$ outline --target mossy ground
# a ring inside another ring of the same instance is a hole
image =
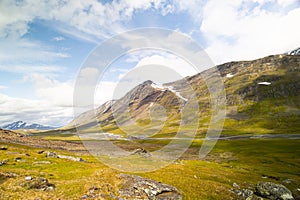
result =
[[[295,192],[300,186],[300,140],[286,139],[246,139],[244,140],[218,141],[212,152],[203,160],[199,160],[197,156],[202,143],[201,139],[194,141],[190,148],[182,158],[166,167],[153,172],[143,173],[137,174],[142,176],[175,186],[183,193],[185,199],[237,199],[230,191],[234,182],[245,188],[252,187],[257,182],[262,180],[280,183],[284,180],[289,179],[293,181],[289,184],[285,184],[291,191]],[[0,166],[0,172],[11,172],[19,175],[15,178],[11,178],[6,180],[0,184],[0,199],[35,199],[39,197],[43,199],[78,199],[89,192],[89,188],[94,186],[100,188],[100,193],[118,195],[118,189],[122,184],[118,174],[123,173],[112,169],[102,164],[92,156],[87,154],[78,154],[60,150],[55,150],[58,154],[78,156],[82,158],[88,162],[75,162],[63,159],[51,158],[46,158],[45,154],[38,154],[39,149],[20,145],[4,144],[0,144],[0,146],[5,146],[9,149],[0,152],[0,161],[6,159],[10,160],[7,164]],[[55,184],[55,191],[49,191],[29,190],[20,186],[26,176],[41,177],[47,178],[49,182]],[[157,147],[167,144],[167,141],[158,141],[151,144]],[[50,161],[50,164],[34,164],[40,161]],[[274,177],[278,180],[272,178],[263,179],[262,175]],[[15,161],[15,157],[22,157],[19,162]]]

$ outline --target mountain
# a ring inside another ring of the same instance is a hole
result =
[[[298,49],[293,50],[288,53],[290,55],[300,55],[300,48],[296,48]]]
[[[54,127],[39,125],[41,124],[29,124],[25,122],[21,121],[16,121],[18,122],[13,122],[13,123],[2,126],[1,128],[9,130],[13,130],[26,129],[45,130],[49,130],[54,129]]]
[[[216,66],[199,74],[170,83],[158,85],[149,80],[137,86],[127,93],[123,98],[105,103],[95,110],[89,111],[79,116],[66,126],[62,130],[74,130],[74,125],[79,124],[82,129],[86,129],[87,132],[99,130],[97,124],[101,126],[102,131],[124,135],[148,135],[147,131],[151,132],[154,128],[161,130],[152,137],[161,137],[174,136],[181,124],[181,108],[189,102],[191,89],[194,93],[198,102],[200,119],[197,133],[199,137],[204,136],[208,129],[212,115],[210,90],[205,83],[214,81],[213,73],[216,69],[220,73],[226,93],[226,110],[227,112],[224,125],[223,134],[245,134],[249,133],[254,134],[277,133],[300,133],[300,56],[294,53],[290,54],[274,55],[250,61],[231,62]],[[160,118],[162,112],[166,113],[165,118]],[[93,115],[97,115],[97,121],[93,120]],[[189,108],[189,112],[193,112],[193,108]],[[157,115],[154,121],[152,115]]]

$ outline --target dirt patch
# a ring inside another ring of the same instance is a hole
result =
[[[3,130],[0,129],[0,142],[4,142],[7,143],[24,145],[33,147],[37,148],[58,149],[70,151],[77,151],[82,152],[86,151],[82,143],[78,143],[65,141],[57,141],[47,140],[36,137],[19,134],[11,131]]]

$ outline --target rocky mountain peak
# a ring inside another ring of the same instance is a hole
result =
[[[300,47],[298,48],[293,50],[288,53],[288,55],[300,55]]]

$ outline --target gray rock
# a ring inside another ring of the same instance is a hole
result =
[[[15,158],[16,163],[17,162],[19,162],[23,159],[20,157],[19,157]]]
[[[5,159],[5,160],[0,161],[0,166],[1,166],[7,163],[9,160]]]
[[[234,182],[233,185],[233,187],[238,188],[239,188],[239,185],[238,184]]]
[[[49,158],[57,158],[57,157],[56,153],[52,152],[47,152],[46,157]]]
[[[39,177],[37,178],[33,178],[29,176],[25,178],[25,182],[20,185],[27,189],[35,189],[45,191],[50,191],[54,190],[55,187],[54,184],[49,183],[47,179]]]
[[[179,200],[183,199],[181,194],[175,187],[165,184],[149,179],[143,178],[139,176],[129,175],[125,174],[121,174],[120,177],[124,179],[124,186],[119,191],[120,196],[118,197],[121,199],[129,199],[162,200]]]
[[[79,162],[86,162],[81,158],[80,158],[69,156],[61,155],[57,155],[57,158],[67,159],[72,161]]]
[[[231,191],[235,194],[237,195],[239,200],[254,200],[254,199],[256,200],[257,199],[256,196],[255,196],[253,191],[248,189],[240,189],[242,190],[236,189],[232,189]]]
[[[283,180],[282,183],[286,184],[290,184],[294,181],[291,179],[285,179],[287,180]]]
[[[255,193],[259,196],[273,200],[294,200],[293,195],[292,197],[292,192],[289,190],[284,186],[283,185],[270,182],[260,182],[256,184],[256,189]]]

